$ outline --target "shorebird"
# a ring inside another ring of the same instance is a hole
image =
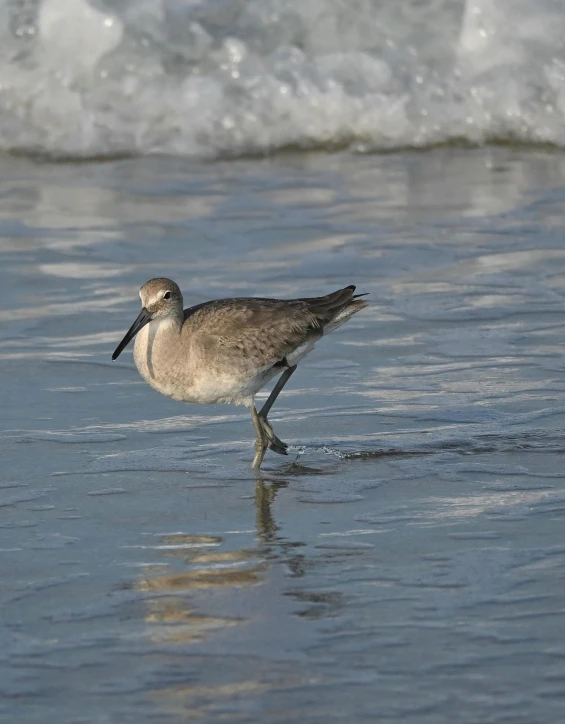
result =
[[[112,355],[114,361],[135,336],[134,361],[143,379],[156,390],[176,400],[194,403],[228,403],[246,406],[250,411],[256,435],[255,453],[252,468],[260,468],[267,447],[279,454],[287,454],[287,445],[276,436],[267,416],[276,399],[302,359],[309,353],[320,338],[338,327],[354,314],[367,306],[367,302],[358,298],[365,294],[354,295],[355,286],[351,285],[325,296],[285,300],[265,298],[232,298],[213,300],[183,310],[183,295],[175,282],[165,277],[148,280],[139,290],[142,310]],[[279,378],[261,410],[257,412],[253,396],[279,373]]]

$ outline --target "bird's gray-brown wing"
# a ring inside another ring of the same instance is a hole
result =
[[[308,341],[313,341],[323,335],[323,327],[352,302],[355,287],[351,286],[323,297],[287,300],[252,298],[236,298],[211,301],[186,310],[183,333],[190,334],[208,352],[247,362],[255,367],[267,367],[284,362],[286,356]]]

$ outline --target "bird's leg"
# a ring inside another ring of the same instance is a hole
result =
[[[296,369],[296,364],[286,369],[280,377],[265,403],[258,414],[258,418],[265,436],[269,442],[269,448],[275,452],[285,455],[287,454],[287,444],[283,442],[276,436],[270,423],[267,419],[269,411],[287,382]]]
[[[249,407],[257,437],[255,445],[255,456],[252,465],[252,469],[259,469],[264,457],[267,446],[267,438],[262,426],[261,422],[254,404]]]
[[[298,365],[296,365],[287,368],[280,377],[258,414],[261,417],[266,418],[271,408],[290,377],[296,369]]]

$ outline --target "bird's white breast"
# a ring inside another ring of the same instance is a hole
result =
[[[178,326],[173,319],[166,319],[152,321],[140,330],[136,337],[134,349],[134,361],[140,374],[146,382],[163,394],[178,399],[185,399],[183,392],[190,384],[189,366],[184,364],[178,353],[180,337]]]
[[[244,404],[278,372],[277,368],[242,369],[220,358],[207,359],[198,348],[193,346],[189,337],[180,333],[178,325],[168,320],[156,320],[143,327],[136,337],[134,349],[134,360],[138,370],[145,381],[159,392],[176,400],[198,403],[221,403]]]

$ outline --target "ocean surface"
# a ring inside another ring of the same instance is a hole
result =
[[[202,162],[156,157],[84,164],[57,164],[0,156],[0,568],[2,623],[0,638],[0,720],[22,724],[112,722],[361,722],[554,724],[563,718],[565,695],[564,606],[565,430],[565,158],[544,150],[452,149],[382,155],[290,154],[263,160]],[[287,458],[269,453],[258,478],[250,472],[254,432],[245,408],[180,404],[159,395],[141,381],[127,351],[113,364],[109,356],[138,312],[138,286],[154,275],[171,275],[184,289],[186,306],[223,295],[313,295],[355,282],[372,304],[319,344],[285,388],[271,414],[278,435],[292,445]]]
[[[554,724],[565,720],[565,103],[565,14],[558,0],[395,1],[343,0],[91,0],[0,0],[0,722],[23,724],[320,724]],[[278,436],[291,445],[287,458],[268,452],[260,475],[250,472],[255,432],[245,408],[182,404],[158,395],[139,378],[128,348],[115,363],[110,356],[139,311],[138,287],[154,276],[171,276],[184,291],[185,307],[223,296],[314,296],[354,283],[371,305],[319,344],[289,381],[270,415]]]

